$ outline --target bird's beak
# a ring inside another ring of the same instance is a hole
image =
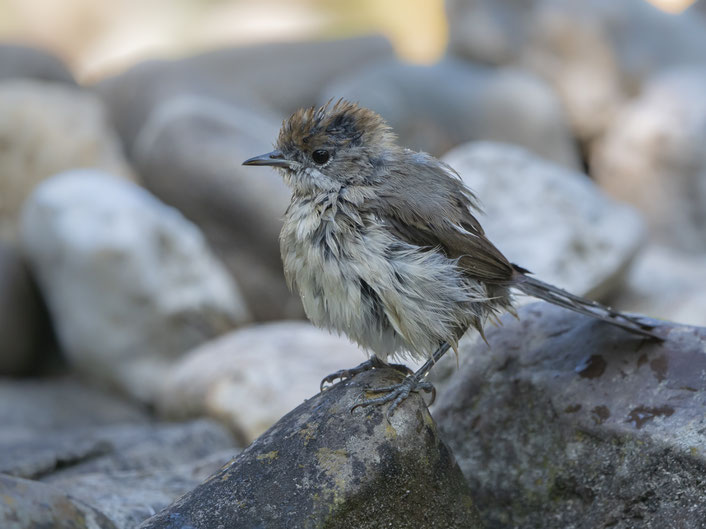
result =
[[[283,153],[278,150],[274,150],[274,151],[250,158],[244,161],[242,165],[259,166],[288,167],[290,167],[290,162],[285,158]]]

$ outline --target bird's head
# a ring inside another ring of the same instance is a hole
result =
[[[347,186],[372,184],[389,157],[396,150],[395,137],[390,128],[379,114],[348,101],[340,100],[334,104],[329,103],[319,108],[312,107],[295,112],[288,120],[284,121],[277,140],[274,151],[245,160],[244,165],[264,165],[276,167],[282,172],[286,182],[298,193],[307,194],[337,191]]]

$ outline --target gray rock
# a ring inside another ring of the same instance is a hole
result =
[[[91,507],[76,500],[59,490],[38,482],[0,474],[0,510],[0,525],[5,529],[38,529],[42,528],[63,529],[117,529],[115,525],[102,514]]]
[[[181,424],[151,422],[146,412],[115,397],[84,385],[73,379],[0,380],[0,472],[18,477],[39,479],[68,495],[72,501],[79,500],[79,505],[89,505],[103,513],[119,528],[133,527],[167,505],[177,497],[191,489],[235,455],[238,450],[229,432],[213,421],[202,420]],[[36,507],[29,503],[34,485],[30,483],[28,491],[17,504],[15,513],[32,512]],[[68,523],[72,519],[67,512],[61,523]],[[0,500],[0,514],[4,503]]]
[[[19,213],[24,202],[36,185],[57,172],[78,167],[88,167],[99,168],[127,178],[134,178],[131,171],[121,154],[119,141],[108,120],[102,102],[94,95],[63,84],[42,82],[34,80],[4,80],[0,85],[0,148],[0,239],[15,239]]]
[[[693,252],[706,252],[706,113],[706,67],[673,70],[650,80],[639,97],[621,110],[604,136],[591,151],[590,163],[593,175],[604,190],[618,199],[632,203],[643,212],[650,226],[654,239],[663,244]]]
[[[703,478],[706,467],[706,422],[703,411],[706,400],[706,329],[662,323],[656,331],[667,339],[665,343],[649,342],[608,325],[541,302],[521,308],[519,321],[504,317],[504,327],[487,332],[490,348],[484,344],[462,350],[465,363],[442,394],[435,414],[443,437],[449,442],[472,489],[487,527],[541,527],[545,528],[588,527],[636,528],[701,527],[706,519],[706,484]]]
[[[164,201],[176,207],[201,228],[212,246],[237,280],[256,319],[261,320],[304,317],[299,300],[289,292],[284,280],[278,240],[283,214],[289,203],[290,193],[279,174],[269,168],[255,169],[241,165],[245,159],[271,150],[280,126],[278,121],[242,108],[201,97],[172,98],[155,110],[135,142],[134,156],[146,187]]]
[[[334,336],[305,322],[276,322],[234,331],[215,340],[206,343],[186,355],[166,376],[157,403],[157,409],[168,418],[182,420],[188,417],[209,416],[222,422],[235,432],[242,444],[248,444],[272,425],[291,409],[298,405],[318,389],[321,379],[327,375],[340,369],[356,366],[367,358],[363,351],[344,337]]]
[[[140,64],[115,77],[103,80],[94,87],[111,109],[111,115],[130,153],[137,134],[154,106],[174,96],[191,94],[212,97],[225,102],[247,101],[262,108],[274,108],[279,114],[288,115],[298,108],[314,104],[317,100],[322,86],[340,74],[360,67],[369,62],[393,56],[392,47],[386,39],[377,36],[330,41],[279,43],[217,50],[172,62],[152,61]]]
[[[603,297],[621,283],[626,269],[646,237],[642,220],[630,207],[617,203],[605,196],[586,176],[545,161],[519,148],[500,144],[479,143],[463,145],[444,156],[443,160],[456,169],[467,186],[477,194],[486,214],[479,218],[489,237],[510,260],[532,271],[538,278],[569,290],[574,293],[591,297]]]
[[[22,218],[22,242],[48,303],[61,345],[72,364],[95,379],[114,385],[136,398],[149,402],[156,391],[164,373],[183,352],[246,321],[249,316],[235,285],[223,267],[212,254],[198,229],[174,209],[166,206],[135,184],[99,172],[76,170],[57,175],[39,186],[25,205]]]
[[[0,430],[0,441],[5,446],[16,443],[21,439],[40,438],[49,432],[63,429],[74,430],[117,424],[128,423],[132,424],[149,422],[146,411],[116,396],[87,385],[73,377],[55,377],[49,378],[16,379],[0,378],[0,422],[3,426]],[[3,467],[2,472],[8,472],[8,467]],[[5,461],[12,461],[7,457]]]
[[[674,321],[690,325],[706,326],[706,255],[697,255],[687,254],[664,246],[650,245],[638,255],[628,274],[624,285],[614,295],[614,305],[628,311],[642,313],[652,317]]]
[[[57,466],[73,464],[104,453],[107,447],[105,440],[80,433],[115,425],[130,424],[134,428],[138,425],[147,423],[149,419],[145,411],[114,396],[86,385],[73,378],[62,377],[58,378],[12,380],[0,378],[0,472],[29,478],[46,474],[55,470]]]
[[[72,74],[64,63],[57,57],[48,51],[27,46],[8,44],[0,44],[0,79],[17,78],[25,78],[39,80],[61,82],[71,85],[76,85]]]
[[[201,420],[183,424],[126,424],[107,426],[60,428],[22,437],[15,436],[8,443],[5,434],[0,433],[0,470],[14,474],[37,478],[53,489],[29,481],[28,490],[59,490],[79,506],[89,505],[117,527],[123,529],[132,528],[168,505],[179,496],[192,489],[236,455],[238,451],[229,433],[213,421]],[[25,509],[32,513],[32,504],[26,504],[33,497],[25,491],[15,511],[26,517]],[[57,513],[57,522],[68,523],[73,518],[62,519]],[[0,492],[4,483],[0,480]]]
[[[234,449],[217,452],[195,462],[183,463],[176,462],[162,469],[144,469],[132,471],[112,471],[80,474],[51,479],[52,486],[65,492],[72,497],[101,511],[117,528],[126,529],[137,527],[141,522],[165,508],[177,498],[193,489],[211,475],[215,473],[235,455]]]
[[[611,0],[537,0],[527,1],[505,0],[447,0],[447,7],[450,23],[450,52],[478,61],[499,64],[511,63],[524,65],[547,78],[560,94],[575,132],[584,140],[595,138],[613,121],[614,115],[627,97],[638,92],[645,79],[657,72],[681,64],[706,65],[706,25],[703,20],[688,13],[677,15],[664,13],[643,0],[625,0],[618,2]]]
[[[419,396],[414,395],[402,404],[388,422],[381,408],[349,410],[354,403],[372,387],[388,384],[398,380],[399,375],[391,370],[376,370],[339,385],[309,400],[283,418],[230,464],[156,516],[146,521],[140,528],[239,528],[268,527],[307,528],[322,527],[353,528],[406,527],[473,528],[480,527],[471,498],[453,457],[436,433],[435,425]]]
[[[324,90],[320,101],[343,97],[360,103],[377,111],[388,121],[404,146],[425,151],[438,156],[459,144],[472,140],[493,140],[522,145],[540,155],[571,168],[578,167],[578,158],[560,102],[550,87],[531,73],[511,68],[499,69],[465,63],[459,60],[447,59],[431,66],[412,65],[392,60],[384,61],[336,80]]]
[[[53,469],[36,476],[49,483],[69,481],[78,476],[86,474],[97,474],[106,475],[130,471],[169,470],[178,465],[191,464],[215,453],[229,450],[232,457],[238,451],[231,435],[225,428],[212,420],[202,419],[183,423],[157,423],[112,425],[71,430],[65,429],[46,434],[43,439],[28,439],[20,446],[15,447],[14,452],[30,459],[35,452],[33,445],[40,449],[68,452],[70,446],[89,445],[94,448],[71,461],[63,461]]]
[[[69,431],[46,436],[44,440],[27,440],[24,449],[27,457],[44,449],[67,452],[70,446],[90,448],[80,458],[63,460],[47,475],[40,476],[42,481],[99,510],[119,528],[131,528],[167,506],[178,497],[194,488],[210,475],[216,472],[239,452],[230,435],[223,427],[212,421],[201,420],[182,424],[125,425]]]
[[[0,375],[19,375],[38,370],[40,360],[47,355],[43,354],[52,346],[52,331],[47,312],[33,279],[16,246],[0,242]]]

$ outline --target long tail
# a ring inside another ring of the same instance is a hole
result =
[[[513,287],[526,294],[565,308],[609,323],[636,334],[662,341],[665,339],[650,331],[655,327],[644,322],[638,318],[618,311],[594,301],[579,297],[561,289],[527,275],[523,269],[517,267],[514,275]]]

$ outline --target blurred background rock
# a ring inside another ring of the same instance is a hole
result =
[[[52,497],[58,511],[68,500],[53,484],[91,506],[71,505],[78,511],[96,508],[117,527],[131,527],[192,487],[315,390],[320,377],[363,360],[365,354],[345,339],[312,328],[283,280],[277,237],[290,193],[274,170],[242,168],[243,159],[271,149],[281,121],[297,109],[345,96],[383,114],[405,145],[444,158],[479,195],[488,216],[480,219],[500,249],[541,278],[624,309],[686,324],[706,324],[706,1],[670,0],[181,0],[0,0],[0,396],[0,445],[6,453],[0,473],[43,481],[36,498]],[[85,462],[99,457],[122,462],[99,475]],[[175,467],[152,457],[162,445]],[[28,486],[8,480],[0,488]]]

